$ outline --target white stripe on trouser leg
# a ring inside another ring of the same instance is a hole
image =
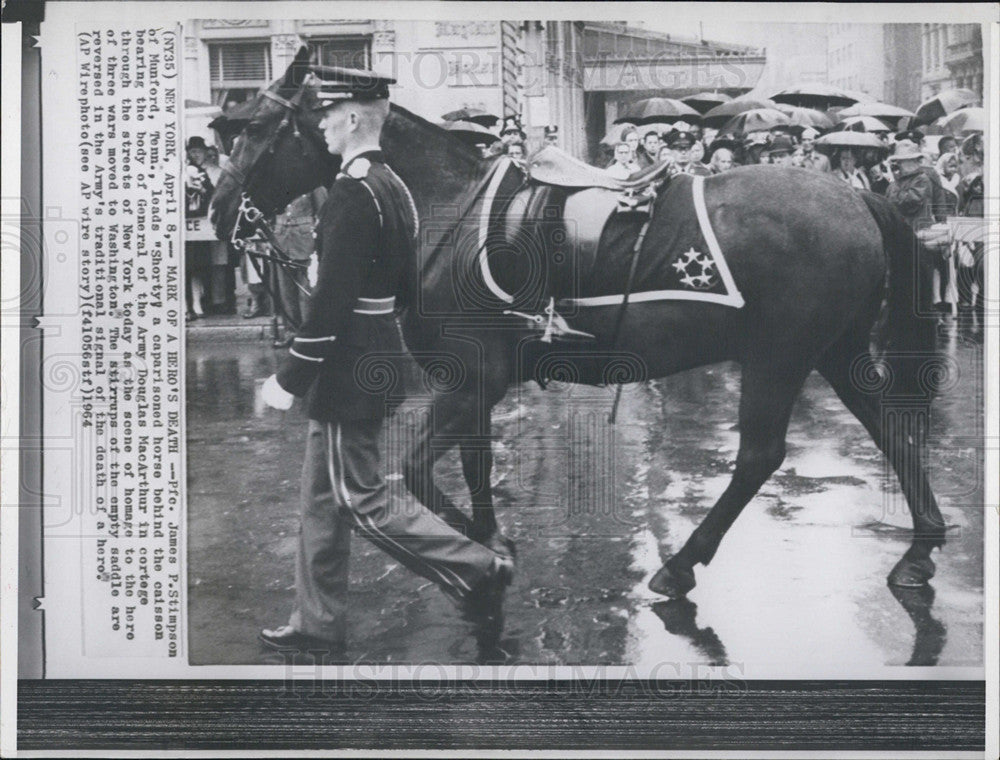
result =
[[[459,576],[447,567],[437,568],[427,560],[393,539],[378,528],[370,516],[357,514],[351,507],[350,496],[343,477],[344,469],[341,445],[341,428],[338,423],[333,443],[335,447],[336,465],[331,468],[336,473],[339,469],[340,477],[334,480],[335,487],[339,488],[344,502],[353,518],[358,525],[379,537],[381,541],[412,557],[415,561],[434,573],[442,580],[445,585],[457,586],[467,591],[471,591],[471,587]],[[455,580],[450,580],[448,575],[452,576]]]

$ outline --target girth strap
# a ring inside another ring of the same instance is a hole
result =
[[[652,218],[651,214],[645,220],[634,245],[630,266],[622,301],[617,312],[611,338],[610,349],[614,350],[617,344],[633,285],[640,252]],[[623,384],[619,383],[617,387],[614,401],[609,417],[609,423],[615,424],[622,391]]]

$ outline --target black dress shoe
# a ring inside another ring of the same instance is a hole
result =
[[[263,629],[258,633],[258,638],[265,647],[278,651],[320,652],[341,653],[345,648],[344,644],[305,634],[298,631],[290,626],[286,625],[276,629]]]

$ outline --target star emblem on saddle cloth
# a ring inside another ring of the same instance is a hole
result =
[[[712,287],[717,282],[717,273],[715,263],[710,255],[696,250],[692,247],[681,256],[673,265],[679,276],[681,284],[691,288],[702,290]]]

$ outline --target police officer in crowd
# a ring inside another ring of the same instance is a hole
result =
[[[681,173],[685,173],[697,176],[710,176],[712,172],[709,168],[700,162],[692,160],[691,149],[695,143],[695,138],[691,132],[680,130],[675,130],[668,135],[667,144],[675,153],[678,169]]]
[[[348,566],[352,528],[404,566],[441,586],[466,612],[480,620],[499,618],[503,591],[513,572],[513,561],[464,536],[412,499],[390,501],[382,466],[383,422],[395,390],[364,386],[364,361],[372,354],[402,357],[403,348],[393,314],[396,296],[404,293],[407,262],[414,256],[418,232],[417,210],[407,187],[384,161],[378,137],[389,112],[388,85],[394,81],[368,72],[327,67],[320,72],[319,98],[324,115],[320,125],[330,153],[342,156],[342,169],[329,191],[317,230],[318,274],[305,319],[280,370],[265,381],[261,396],[270,407],[289,409],[295,396],[305,396],[310,418],[302,480],[302,516],[297,551],[295,606],[287,625],[260,631],[259,638],[266,647],[279,650],[339,651],[345,646]]]

